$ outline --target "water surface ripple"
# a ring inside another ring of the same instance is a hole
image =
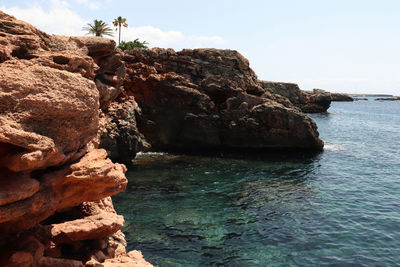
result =
[[[351,103],[333,103],[328,114],[310,115],[318,124],[320,135],[326,144],[324,152],[318,155],[296,154],[242,155],[216,157],[180,156],[156,153],[141,155],[127,174],[129,181],[127,190],[113,198],[116,209],[125,216],[126,224],[124,228],[130,249],[139,249],[149,261],[158,266],[391,266],[399,264],[400,260],[400,102],[379,102],[370,100]]]

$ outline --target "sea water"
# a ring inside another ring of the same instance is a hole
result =
[[[134,167],[127,172],[129,183],[126,191],[114,197],[114,203],[118,212],[125,216],[126,225],[123,229],[128,242],[128,249],[140,249],[147,260],[157,266],[392,266],[400,264],[400,102],[378,102],[371,98],[367,101],[333,103],[327,113],[310,115],[317,123],[320,136],[325,142],[325,150],[318,154],[296,153],[242,154],[238,155],[188,156],[154,153],[138,155]]]

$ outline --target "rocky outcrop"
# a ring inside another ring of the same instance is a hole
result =
[[[155,150],[181,150],[190,151],[204,149],[251,149],[285,148],[322,149],[323,143],[318,137],[317,127],[313,121],[297,109],[289,107],[263,96],[265,91],[258,81],[254,72],[250,69],[248,61],[236,51],[228,50],[206,49],[183,50],[179,52],[169,49],[162,49],[156,48],[149,50],[133,50],[125,53],[124,59],[127,68],[124,86],[128,94],[134,96],[142,112],[138,124],[139,130]]]
[[[85,201],[92,201],[101,199],[105,197],[113,195],[124,190],[126,186],[127,181],[124,175],[126,168],[122,165],[113,163],[109,160],[105,159],[107,153],[103,150],[93,150],[87,154],[77,162],[55,171],[34,176],[31,180],[37,181],[40,177],[40,184],[38,190],[30,196],[13,202],[9,199],[7,205],[0,206],[0,232],[2,235],[16,233],[26,230],[32,227],[50,216],[56,212],[76,206]],[[7,184],[16,187],[21,180],[17,181],[12,180]],[[8,177],[4,177],[3,180],[12,178],[14,174],[8,171]]]
[[[354,100],[350,95],[343,93],[331,93],[331,97],[332,101],[337,102],[353,102]]]
[[[115,213],[110,197],[126,188],[125,165],[111,162],[104,149],[97,149],[104,124],[100,118],[107,118],[105,112],[122,90],[121,86],[125,72],[124,65],[113,41],[95,37],[60,37],[47,35],[30,25],[0,11],[0,221],[0,266],[100,266],[141,266],[150,265],[141,258],[139,252],[126,253],[122,233],[123,217]]]
[[[151,148],[155,150],[248,149],[293,148],[320,150],[324,144],[318,137],[316,124],[302,112],[296,103],[286,96],[273,92],[260,83],[244,57],[233,50],[199,49],[176,52],[170,49],[134,50],[124,54],[115,47],[115,41],[96,37],[65,37],[49,35],[0,11],[0,236],[0,266],[150,266],[138,251],[126,252],[126,242],[121,231],[124,221],[114,210],[110,196],[122,191],[126,187],[125,166],[112,161],[107,157],[128,164],[137,152]],[[299,99],[305,109],[317,109],[313,105],[326,105],[324,93],[301,95]]]
[[[374,100],[379,101],[400,101],[400,97],[391,97],[387,98],[377,98]]]
[[[312,92],[300,90],[299,86],[294,83],[273,82],[267,81],[260,81],[261,86],[268,92],[274,95],[279,95],[284,97],[288,99],[291,103],[297,107],[302,111],[308,113],[319,113],[326,112],[330,106],[331,100],[331,93],[318,89],[314,89]]]

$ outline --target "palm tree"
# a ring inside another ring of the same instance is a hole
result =
[[[118,44],[120,44],[121,30],[121,26],[126,27],[129,25],[126,22],[126,18],[123,18],[120,16],[113,21],[113,25],[116,27],[119,27],[116,30],[118,29],[119,31],[119,37]]]
[[[111,28],[104,22],[101,20],[96,20],[98,19],[94,20],[93,24],[89,23],[86,25],[88,25],[87,27],[83,27],[83,31],[84,30],[88,32],[88,34],[93,34],[96,36],[100,36],[100,37],[104,35],[113,36],[113,32]]]

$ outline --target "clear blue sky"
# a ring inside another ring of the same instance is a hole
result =
[[[0,0],[0,9],[28,22],[49,33],[68,35],[79,35],[84,34],[81,30],[86,23],[98,18],[108,23],[118,16],[126,17],[130,28],[122,30],[122,40],[132,40],[136,38],[148,41],[151,46],[171,47],[177,50],[184,48],[207,47],[236,49],[249,59],[250,64],[260,79],[276,81],[297,82],[302,89],[322,88],[331,91],[357,93],[386,93],[400,95],[400,0],[274,0],[237,0],[206,0],[198,1],[156,0],[142,1],[92,0],[48,1]]]

